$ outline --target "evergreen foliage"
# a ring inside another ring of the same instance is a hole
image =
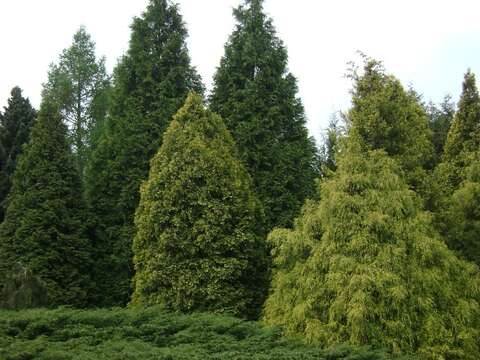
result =
[[[282,42],[277,36],[271,20],[263,13],[263,0],[246,0],[245,4],[235,10],[234,15],[237,22],[236,28],[225,47],[225,52],[214,78],[214,89],[210,99],[212,110],[221,115],[236,141],[242,158],[254,181],[256,191],[265,208],[267,229],[291,224],[306,198],[314,194],[314,180],[318,176],[317,161],[317,153],[313,139],[308,137],[303,106],[297,95],[296,79],[287,70],[287,52]]]
[[[183,104],[189,91],[193,90],[201,93],[203,89],[199,76],[191,65],[186,44],[187,32],[177,6],[165,0],[151,0],[145,13],[140,17],[134,19],[129,49],[115,70],[112,94],[112,109],[104,130],[87,168],[86,183],[86,192],[91,212],[96,220],[95,240],[98,263],[96,282],[98,286],[99,304],[110,305],[123,305],[128,302],[131,292],[131,279],[133,272],[131,243],[134,236],[134,214],[139,201],[139,186],[148,176],[149,162],[160,146],[162,135],[174,114]]]
[[[478,150],[480,139],[480,99],[475,80],[475,75],[469,70],[465,75],[461,97],[458,106],[458,110],[455,115],[453,123],[447,137],[445,148],[444,160],[448,162],[461,162],[462,154]]]
[[[14,87],[11,92],[11,96],[8,100],[8,105],[5,109],[4,113],[0,118],[0,224],[4,218],[4,211],[6,207],[6,199],[11,187],[11,178],[16,166],[17,157],[22,151],[23,145],[27,143],[30,135],[30,131],[36,117],[36,112],[31,105],[28,99],[22,97],[22,90],[18,87]]]
[[[443,155],[445,143],[455,114],[455,105],[452,101],[451,96],[447,95],[438,107],[430,102],[426,109],[430,122],[429,122],[432,133],[432,142],[434,146],[436,155],[436,162],[439,162]]]
[[[48,76],[48,81],[44,84],[43,97],[49,97],[51,101],[55,101],[60,109],[64,120],[69,128],[69,136],[75,155],[79,174],[83,177],[85,164],[90,154],[97,130],[106,116],[109,100],[110,84],[105,67],[105,58],[97,59],[95,53],[95,44],[83,26],[74,34],[72,46],[62,51],[58,64],[52,64]]]
[[[184,312],[201,311],[228,312],[239,316],[253,318],[257,316],[263,302],[267,286],[267,259],[262,229],[257,224],[262,215],[259,203],[253,193],[250,177],[238,158],[233,140],[220,117],[204,108],[200,95],[190,94],[183,108],[178,111],[164,136],[161,148],[152,160],[149,178],[142,186],[140,203],[136,215],[137,233],[134,240],[135,288],[132,303],[146,305],[161,304],[164,309]]]
[[[379,149],[385,150],[388,155],[393,157],[397,160],[405,174],[405,178],[408,184],[421,193],[425,192],[426,169],[432,168],[434,157],[434,150],[431,140],[428,118],[414,91],[406,92],[399,81],[393,75],[387,75],[381,63],[369,58],[365,58],[363,73],[359,74],[356,70],[351,74],[354,84],[352,95],[352,107],[348,113],[351,129],[350,135],[359,139],[365,151]]]
[[[437,168],[435,172],[436,183],[432,191],[435,195],[435,220],[437,227],[445,239],[449,247],[455,250],[463,257],[480,265],[480,242],[477,238],[476,232],[480,209],[477,202],[478,162],[478,151],[480,144],[480,99],[476,85],[474,74],[469,71],[465,74],[463,89],[453,123],[448,134],[442,163]]]
[[[331,118],[327,129],[324,135],[324,142],[321,148],[320,157],[321,169],[322,177],[327,176],[330,172],[334,172],[337,166],[336,163],[336,156],[340,149],[342,140],[345,135],[345,128],[342,119],[337,116],[339,114],[334,114]],[[344,115],[340,113],[340,117]]]
[[[327,346],[346,342],[357,345],[368,344],[387,347],[395,352],[415,353],[425,359],[476,359],[480,351],[480,276],[477,267],[458,259],[438,238],[430,223],[430,217],[421,211],[421,202],[404,182],[400,166],[382,150],[365,151],[352,140],[348,149],[338,158],[338,168],[334,175],[321,185],[321,202],[308,204],[293,230],[278,229],[270,234],[269,241],[274,249],[274,275],[271,293],[265,307],[266,323],[284,326],[288,334],[304,336],[309,342],[317,342]]]
[[[48,296],[46,288],[42,281],[32,273],[32,271],[18,263],[7,274],[4,286],[0,294],[0,308],[11,309],[40,308],[48,305]]]
[[[48,310],[31,310],[19,312],[0,311],[0,358],[7,360],[22,359],[51,360],[55,359],[68,360],[72,359],[81,360],[103,359],[120,360],[130,359],[155,360],[324,360],[407,360],[407,357],[396,357],[382,350],[344,345],[328,349],[283,339],[280,329],[265,327],[259,323],[240,320],[232,317],[207,314],[181,315],[166,313],[156,306],[149,309],[124,309],[74,310],[68,309]]]
[[[85,239],[83,231],[84,211],[80,189],[80,181],[66,137],[67,130],[55,105],[48,102],[44,102],[32,131],[29,142],[19,159],[13,176],[12,189],[10,194],[4,222],[0,225],[0,288],[4,285],[5,277],[16,263],[21,263],[45,284],[48,294],[48,305],[67,304],[81,306],[85,304],[89,284],[90,256],[89,242]]]
[[[464,258],[475,263],[480,267],[480,163],[480,159],[478,151],[476,154],[471,154],[474,159],[470,159],[471,165],[466,168],[464,177],[465,179],[449,199],[447,210],[443,217],[444,222],[442,228],[445,233],[445,238],[449,247],[457,251]]]

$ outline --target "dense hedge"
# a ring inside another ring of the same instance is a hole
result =
[[[5,360],[36,359],[40,360],[97,359],[165,359],[199,359],[297,360],[321,359],[370,360],[393,359],[390,355],[380,350],[372,350],[366,347],[358,348],[343,346],[327,350],[282,339],[279,329],[264,327],[256,322],[249,322],[226,316],[218,316],[205,314],[183,315],[162,312],[157,307],[144,310],[106,309],[85,311],[65,309],[55,310],[31,310],[19,312],[7,311],[0,311],[0,359]]]

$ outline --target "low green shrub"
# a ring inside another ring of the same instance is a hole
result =
[[[126,360],[133,359],[150,360],[202,360],[206,359],[251,360],[370,360],[399,359],[382,350],[344,345],[329,349],[323,349],[283,338],[280,328],[265,327],[261,323],[241,320],[233,317],[205,314],[182,315],[162,312],[158,307],[144,309],[121,309],[75,310],[67,308],[48,310],[0,311],[0,360],[66,360],[70,359],[87,360],[111,359]]]

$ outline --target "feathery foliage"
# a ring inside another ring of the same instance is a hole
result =
[[[253,193],[250,177],[238,158],[233,139],[219,116],[205,109],[200,95],[190,94],[182,108],[178,111],[164,136],[161,148],[152,160],[149,178],[142,186],[140,204],[136,214],[137,233],[134,241],[135,287],[132,303],[145,305],[160,304],[166,309],[185,312],[200,311],[229,312],[238,316],[253,318],[257,316],[265,296],[267,285],[267,260],[262,228],[257,224],[262,215],[259,203]]]
[[[354,82],[354,87],[352,93],[352,107],[348,113],[351,129],[350,136],[357,137],[366,151],[371,150],[382,149],[397,160],[405,174],[405,178],[408,184],[421,193],[425,191],[424,187],[428,185],[424,183],[427,174],[426,170],[433,165],[434,155],[434,149],[431,140],[428,118],[416,96],[413,92],[406,92],[399,81],[394,76],[386,74],[384,69],[380,62],[366,57],[361,75],[355,70],[351,75]]]
[[[431,225],[429,216],[421,211],[421,202],[404,182],[401,170],[394,160],[380,150],[364,152],[362,147],[352,142],[347,150],[340,156],[336,173],[321,185],[321,202],[308,204],[293,230],[277,229],[270,234],[269,241],[274,249],[274,274],[271,294],[265,304],[266,323],[284,326],[288,334],[304,336],[309,342],[317,342],[328,346],[345,342],[356,345],[365,344],[387,347],[395,352],[415,353],[426,359],[452,358],[475,359],[480,351],[480,276],[477,267],[458,259],[438,238]]]

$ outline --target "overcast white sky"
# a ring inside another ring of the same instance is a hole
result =
[[[291,72],[298,78],[300,91],[306,110],[311,134],[318,138],[334,111],[348,108],[350,82],[343,77],[347,62],[355,59],[356,49],[383,61],[388,71],[400,78],[406,86],[410,84],[428,100],[440,101],[445,94],[451,93],[457,101],[464,71],[469,67],[480,76],[480,2],[476,0],[399,0],[395,1],[355,0],[322,1],[318,0],[265,0],[265,6],[289,52]],[[40,101],[41,85],[46,79],[49,62],[57,61],[60,51],[71,44],[73,34],[82,23],[97,43],[97,54],[107,56],[107,64],[110,71],[128,47],[131,19],[146,8],[147,0],[0,0],[0,107],[5,106],[11,87],[19,85],[37,108]],[[197,67],[205,83],[210,86],[212,76],[223,52],[223,47],[234,25],[232,10],[242,0],[178,0],[190,33],[189,46],[193,64]]]

